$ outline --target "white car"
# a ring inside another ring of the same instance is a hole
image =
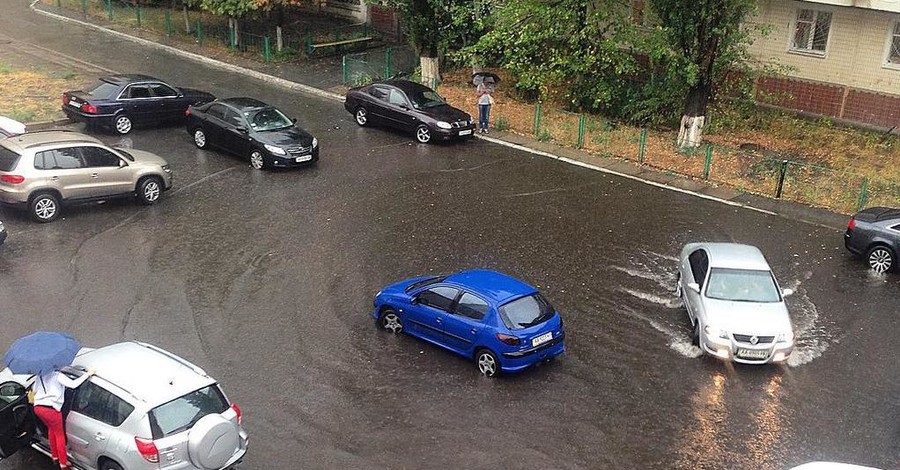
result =
[[[10,118],[4,116],[0,116],[0,138],[7,137],[24,134],[26,131],[26,126],[19,122]]]
[[[719,358],[747,364],[761,364],[786,361],[794,349],[794,334],[792,324],[783,298],[793,293],[790,289],[781,290],[769,266],[760,250],[753,246],[731,243],[692,243],[684,246],[679,259],[679,277],[676,292],[682,299],[693,327],[691,340],[706,353]]]

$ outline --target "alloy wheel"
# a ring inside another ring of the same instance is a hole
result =
[[[356,121],[359,126],[365,126],[367,123],[367,111],[363,108],[359,108],[356,110],[355,117]]]
[[[497,369],[497,361],[491,353],[487,352],[481,352],[478,356],[477,363],[479,371],[484,375],[488,377],[492,377],[496,375]]]
[[[161,190],[159,184],[156,180],[152,180],[144,185],[143,192],[144,199],[148,202],[155,202],[159,198]]]
[[[418,127],[416,131],[416,139],[421,143],[427,143],[431,140],[430,131],[427,127],[423,125]]]
[[[194,132],[194,139],[195,145],[199,148],[204,148],[207,142],[205,134],[202,129],[196,129]]]
[[[115,125],[116,131],[120,134],[125,134],[129,133],[132,129],[132,122],[128,116],[123,116],[116,117]]]
[[[260,170],[264,168],[264,157],[260,151],[255,150],[251,153],[250,160],[251,166],[255,169]]]
[[[887,249],[882,247],[878,247],[870,251],[868,259],[869,264],[872,270],[879,274],[887,272],[892,268],[893,262],[893,254]]]
[[[47,220],[52,219],[55,214],[57,210],[57,206],[56,201],[50,198],[45,198],[37,202],[34,207],[34,212],[37,217],[42,220]]]
[[[391,309],[383,314],[382,319],[382,325],[384,329],[389,331],[392,333],[397,333],[401,332],[403,327],[398,314]]]

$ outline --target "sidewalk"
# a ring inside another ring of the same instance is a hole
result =
[[[769,198],[715,185],[699,180],[651,169],[633,162],[612,158],[602,157],[583,151],[536,140],[508,132],[494,131],[487,137],[478,137],[501,145],[514,146],[522,150],[581,166],[708,199],[716,200],[732,205],[777,215],[839,230],[845,229],[848,216],[794,202]],[[293,90],[309,93],[329,99],[342,101],[347,88],[341,82],[341,58],[327,57],[306,62],[267,64],[232,55],[226,51],[219,51],[177,41],[143,30],[135,30],[116,25],[111,25],[75,12],[59,9],[35,2],[31,7],[37,13],[99,29],[148,46],[160,48],[209,65],[250,75],[265,81]]]

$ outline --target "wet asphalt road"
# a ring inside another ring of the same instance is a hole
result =
[[[72,208],[58,222],[39,226],[13,210],[0,210],[11,235],[0,251],[0,347],[36,329],[65,329],[93,347],[135,338],[162,346],[204,367],[242,408],[252,445],[241,469],[306,468],[486,468],[490,467],[684,469],[754,468],[781,469],[814,459],[848,461],[885,468],[900,468],[900,363],[892,356],[900,319],[900,275],[875,277],[843,251],[841,232],[732,207],[571,166],[480,141],[425,147],[391,131],[356,128],[341,104],[282,90],[34,15],[17,2],[0,19],[4,32],[118,71],[146,73],[223,96],[250,95],[279,106],[319,138],[323,156],[316,166],[295,171],[253,172],[241,158],[195,149],[182,127],[140,130],[125,138],[103,135],[104,140],[158,153],[171,161],[177,185],[157,206],[142,208],[126,200]],[[481,378],[472,363],[406,336],[395,337],[377,330],[370,316],[372,295],[387,283],[417,274],[449,272],[474,267],[498,269],[540,286],[566,319],[568,353],[561,359],[522,374],[493,380]],[[800,343],[789,366],[739,367],[702,357],[689,343],[688,318],[673,294],[676,255],[684,243],[701,240],[738,241],[760,246],[784,286],[798,290],[788,301]],[[26,450],[0,466],[12,470],[50,468],[46,458]]]

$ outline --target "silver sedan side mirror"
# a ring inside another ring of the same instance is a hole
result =
[[[699,294],[700,292],[700,288],[699,284],[695,282],[692,282],[687,284],[687,287],[694,291],[694,292]]]
[[[787,288],[789,289],[783,289],[782,291],[782,295],[783,297],[787,297],[795,293],[794,292],[794,291],[795,290]]]

